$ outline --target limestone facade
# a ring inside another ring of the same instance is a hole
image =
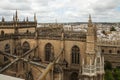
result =
[[[102,48],[103,47],[97,45],[96,34],[96,26],[92,23],[91,16],[89,16],[88,29],[87,33],[83,32],[65,31],[64,30],[63,25],[59,24],[49,25],[49,27],[44,27],[37,28],[37,24],[36,15],[34,15],[34,21],[29,21],[28,17],[27,19],[23,21],[19,21],[18,17],[17,16],[17,10],[15,16],[13,16],[13,21],[9,22],[5,21],[4,17],[0,23],[0,54],[0,66],[0,71],[1,73],[26,79],[27,80],[36,80],[40,79],[41,80],[41,75],[45,74],[45,69],[48,69],[48,73],[45,75],[44,80],[99,80],[103,80],[104,76],[104,57],[101,53],[100,48]],[[60,53],[61,57],[55,63],[54,60],[57,58]],[[54,63],[54,64],[50,70],[50,65],[53,61]],[[4,67],[9,66],[6,68]],[[10,65],[7,64],[12,64]]]

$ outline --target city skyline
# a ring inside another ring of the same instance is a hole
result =
[[[91,14],[94,22],[118,22],[120,21],[119,16],[120,18],[120,1],[118,0],[105,0],[107,1],[101,0],[86,0],[82,1],[78,0],[63,0],[65,1],[57,0],[18,0],[1,0],[0,7],[0,17],[4,16],[5,18],[5,20],[11,21],[12,20],[12,16],[15,12],[15,10],[18,10],[18,15],[20,20],[22,20],[26,17],[29,17],[29,20],[33,20],[34,14],[35,12],[37,16],[38,23],[52,23],[57,21],[58,23],[61,22],[87,22],[88,20],[88,15]]]

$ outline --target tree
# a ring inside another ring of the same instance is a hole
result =
[[[114,78],[112,74],[111,70],[106,70],[105,76],[104,79],[107,80],[114,80]]]
[[[113,75],[115,80],[120,80],[120,69],[116,69],[118,68],[114,69],[114,71]]]
[[[115,27],[112,26],[110,29],[110,31],[116,31]]]
[[[112,70],[112,65],[109,61],[105,61],[105,68],[104,66],[105,70]]]

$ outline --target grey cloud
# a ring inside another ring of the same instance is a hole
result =
[[[13,13],[11,11],[7,10],[8,11],[4,10],[5,11],[1,10],[0,12],[0,16],[12,16]]]
[[[74,0],[76,1],[70,0],[63,0],[65,1],[59,0],[1,0],[0,7],[0,16],[6,16],[6,18],[11,17],[12,17],[13,13],[17,9],[18,9],[19,15],[21,19],[21,21],[24,17],[29,16],[31,20],[33,17],[33,13],[36,12],[37,14],[38,22],[45,22],[49,21],[54,22],[56,17],[58,19],[58,23],[60,21],[64,22],[65,21],[87,21],[88,19],[88,14],[92,12],[93,20],[97,20],[98,17],[99,19],[99,21],[103,21],[105,17],[105,20],[113,18],[113,17],[110,16],[114,16],[114,19],[118,19],[119,16],[120,18],[119,12],[116,12],[115,8],[117,8],[119,6],[120,2],[120,0]]]
[[[41,6],[48,6],[49,2],[54,1],[56,0],[31,0],[28,2],[30,2],[36,5]]]
[[[32,8],[24,4],[20,5],[16,5],[18,6],[12,5],[10,6],[12,7],[6,6],[2,7],[2,9],[7,10],[17,10],[15,9],[20,10],[31,10]]]
[[[1,9],[6,10],[14,10],[18,9],[19,10],[31,10],[32,9],[29,3],[28,3],[24,1],[24,2],[21,0],[6,0],[0,3],[0,5]],[[18,2],[17,3],[17,1],[18,1]],[[20,1],[21,1],[21,2],[20,3]]]
[[[9,0],[10,2],[19,3],[27,3],[25,2],[29,3],[29,0]]]
[[[120,2],[119,0],[98,0],[98,1],[90,5],[91,7],[92,5],[93,10],[97,12],[97,11],[100,12],[108,11],[114,9],[118,6],[119,6]]]

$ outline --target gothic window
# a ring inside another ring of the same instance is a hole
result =
[[[120,51],[118,49],[117,54],[120,54]]]
[[[109,53],[112,53],[112,50],[109,50]]]
[[[104,49],[102,49],[101,53],[102,51],[102,55],[104,53]]]
[[[18,42],[15,47],[14,51],[14,55],[21,55],[22,51],[21,43],[19,42]]]
[[[26,30],[27,35],[29,32],[29,30]]]
[[[70,80],[78,80],[78,73],[74,72],[71,74]]]
[[[8,44],[6,44],[4,48],[4,51],[9,54],[10,54],[10,45]],[[4,56],[4,61],[8,61],[8,58]]]
[[[2,37],[4,35],[4,31],[2,29],[1,33]]]
[[[23,44],[23,53],[28,52],[26,51],[30,50],[30,45],[26,40]]]
[[[26,70],[27,68],[27,63],[25,62],[23,62],[23,69]]]
[[[53,46],[49,43],[45,45],[45,61],[50,61],[51,58],[53,54]]]
[[[71,59],[72,58],[71,62],[74,64],[79,64],[80,56],[80,52],[79,47],[75,46],[73,47],[72,48],[72,52],[71,57],[72,55]]]
[[[5,46],[5,51],[6,53],[10,53],[10,46],[11,45],[7,44]]]

